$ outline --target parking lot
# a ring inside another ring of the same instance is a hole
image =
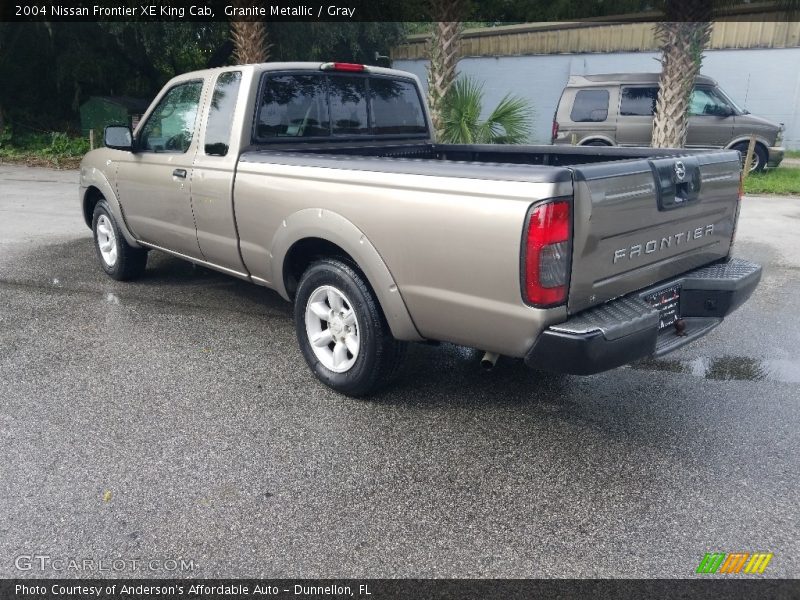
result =
[[[669,356],[591,377],[556,376],[527,370],[521,362],[502,358],[494,372],[481,372],[478,352],[454,346],[414,346],[399,381],[378,397],[362,401],[341,396],[320,384],[308,370],[297,347],[290,307],[275,293],[159,253],[151,253],[145,278],[135,283],[118,283],[103,275],[77,203],[77,172],[0,166],[0,576],[89,576],[103,573],[32,568],[21,573],[16,557],[39,553],[56,558],[192,560],[194,577],[691,577],[705,552],[773,552],[766,576],[800,577],[800,469],[800,198],[745,198],[735,253],[764,264],[764,278],[753,298],[707,337]],[[162,570],[119,573],[136,576],[171,576],[188,574]]]

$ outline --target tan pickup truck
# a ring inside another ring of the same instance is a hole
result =
[[[264,286],[293,302],[297,336],[305,359],[320,381],[343,393],[362,396],[375,390],[398,370],[407,342],[444,341],[484,350],[483,365],[493,365],[499,355],[521,358],[534,368],[584,375],[610,369],[641,357],[664,354],[710,331],[751,295],[761,275],[760,266],[731,256],[741,196],[739,154],[734,151],[680,151],[627,148],[443,145],[434,143],[418,80],[405,72],[345,63],[270,63],[187,73],[167,83],[133,133],[126,127],[108,127],[104,148],[88,153],[81,166],[79,199],[86,224],[93,229],[99,265],[115,280],[133,279],[144,272],[149,250],[162,251]]]

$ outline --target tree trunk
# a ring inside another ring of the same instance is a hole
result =
[[[652,146],[659,148],[681,148],[685,146],[689,120],[689,105],[693,88],[702,63],[703,51],[710,38],[712,26],[710,19],[710,3],[697,3],[692,0],[667,0],[667,18],[674,19],[655,24],[656,34],[661,44],[662,57],[661,61],[662,67],[653,125]],[[682,21],[673,20],[678,18],[687,19]]]
[[[234,46],[233,56],[237,64],[250,64],[266,62],[269,58],[269,52],[270,44],[268,44],[266,27],[263,21],[232,21],[230,25],[231,39]],[[233,4],[238,7],[245,6],[252,6],[252,3],[236,0]]]
[[[462,7],[462,0],[432,0],[433,15],[437,20],[434,24],[434,30],[429,41],[429,49],[430,63],[428,69],[428,101],[435,134],[438,139],[441,135],[443,126],[442,118],[443,100],[456,78],[456,67],[458,60],[458,48],[463,24],[458,20]]]

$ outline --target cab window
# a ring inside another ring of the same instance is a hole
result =
[[[329,87],[330,110],[333,134],[362,134],[369,133],[369,128],[367,106],[367,78],[358,76],[334,76],[330,78]]]
[[[421,98],[414,82],[375,75],[354,75],[335,73],[269,73],[263,79],[253,138],[256,143],[272,141],[276,138],[358,137],[392,135],[427,136],[427,126]]]
[[[414,83],[385,78],[370,77],[369,85],[373,133],[377,135],[402,134],[426,134],[427,128],[421,103]]]
[[[190,147],[194,132],[203,81],[192,81],[174,86],[163,97],[145,124],[139,139],[139,150],[146,152],[158,152],[185,153]]]
[[[265,83],[259,105],[255,131],[256,139],[296,137],[317,137],[330,135],[330,122],[328,106],[326,78],[321,74],[270,75]]]
[[[207,155],[224,156],[228,154],[234,112],[236,106],[242,73],[238,71],[220,73],[217,80],[211,102],[206,126],[204,150]]]
[[[606,120],[608,115],[609,93],[607,90],[579,90],[576,94],[570,117],[573,122],[601,122]]]

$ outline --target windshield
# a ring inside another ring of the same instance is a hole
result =
[[[739,106],[725,91],[718,87],[714,89],[721,97],[725,99],[734,110],[738,114],[745,114],[749,112]]]

